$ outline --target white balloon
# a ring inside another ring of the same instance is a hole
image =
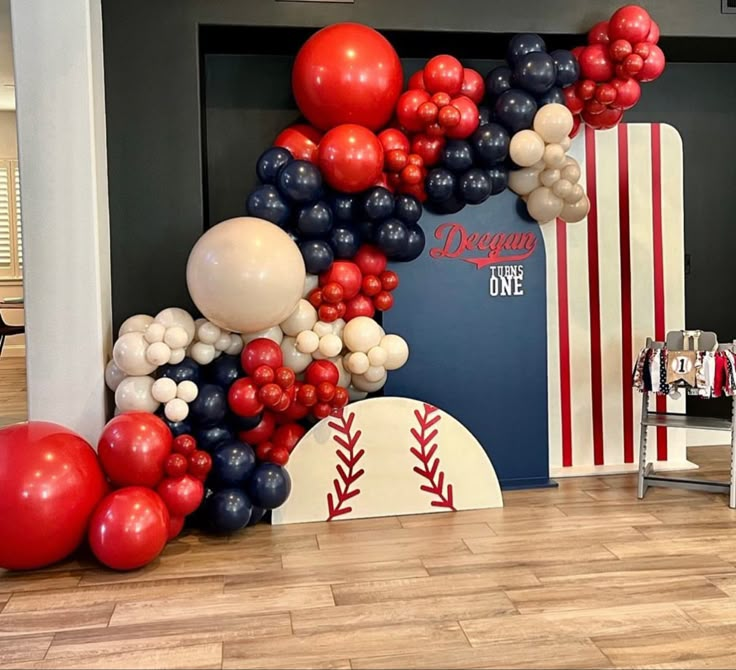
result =
[[[343,348],[343,343],[340,337],[332,333],[330,333],[319,339],[319,352],[328,358],[331,358],[339,355]]]
[[[186,380],[178,383],[176,390],[176,397],[177,397],[185,402],[189,403],[194,401],[198,395],[198,387],[196,383],[190,380]]]
[[[300,299],[292,313],[280,324],[280,326],[284,334],[290,336],[296,336],[301,332],[305,330],[311,330],[314,326],[318,319],[317,312],[315,308],[305,299]]]
[[[352,375],[352,383],[357,389],[371,393],[377,391],[384,386],[387,379],[387,375],[384,370],[383,376],[379,379],[372,382],[368,380],[362,375]]]
[[[387,357],[384,366],[387,370],[394,370],[400,368],[407,362],[409,355],[409,349],[408,344],[405,339],[398,335],[394,334],[390,334],[383,337],[380,344],[381,348],[386,351]]]
[[[134,411],[155,412],[160,405],[153,397],[151,391],[154,381],[152,377],[148,376],[130,376],[121,381],[115,392],[115,402],[117,407],[122,411]]]
[[[325,360],[329,357],[325,355],[318,349],[314,351],[311,355],[314,361],[315,360]]]
[[[320,342],[320,337],[313,330],[306,330],[299,333],[296,338],[296,347],[299,352],[307,354],[311,354],[318,350]]]
[[[541,136],[533,130],[526,129],[519,131],[512,136],[509,147],[509,154],[514,163],[522,167],[528,167],[533,165],[543,158],[545,150],[545,143]]]
[[[328,334],[333,333],[333,328],[332,323],[325,322],[321,321],[316,321],[311,328],[320,338]]]
[[[343,340],[348,349],[354,352],[358,351],[367,353],[371,348],[379,344],[382,336],[382,328],[372,319],[365,316],[358,316],[349,321],[346,325],[343,331]]]
[[[189,413],[189,408],[186,402],[178,398],[174,398],[165,404],[164,413],[166,418],[173,422],[179,422],[185,420]]]
[[[522,196],[530,193],[540,185],[540,170],[532,167],[518,170],[513,170],[509,172],[508,184],[510,189],[515,193]]]
[[[155,400],[161,403],[166,403],[173,399],[177,396],[177,384],[172,378],[162,377],[155,381],[151,389],[151,394]]]
[[[164,341],[169,347],[173,349],[186,348],[191,341],[186,330],[180,326],[172,326],[165,329]]]
[[[573,204],[579,202],[585,195],[584,190],[580,184],[574,184],[569,195],[565,198],[565,202],[569,204]]]
[[[559,142],[565,152],[567,152],[570,148],[572,141],[570,137],[569,136],[564,138]]]
[[[283,341],[284,334],[279,325],[276,325],[269,328],[251,333],[242,334],[242,340],[245,345],[254,340],[259,338],[270,339],[279,344]]]
[[[148,346],[146,357],[149,363],[153,364],[158,367],[167,363],[171,356],[172,350],[165,342],[157,342]]]
[[[380,380],[386,376],[386,369],[382,366],[370,366],[366,372],[362,376],[366,382],[372,383]]]
[[[381,345],[371,348],[367,355],[371,366],[378,366],[383,367],[388,359],[388,352]]]
[[[565,199],[571,193],[573,188],[573,184],[566,179],[561,178],[556,182],[551,187],[554,194],[561,198]]]
[[[544,154],[544,162],[546,166],[553,168],[562,168],[565,163],[565,152],[560,144],[550,144],[545,147]]]
[[[231,343],[231,333],[223,333],[217,340],[214,344],[214,346],[219,356],[219,353],[224,352],[230,347]],[[242,338],[241,340],[242,344]]]
[[[116,365],[120,370],[128,375],[139,376],[145,376],[156,370],[157,364],[151,363],[146,357],[146,352],[149,346],[144,337],[143,333],[139,331],[131,331],[122,335],[115,343],[113,349],[113,359]]]
[[[527,202],[527,208],[530,216],[540,223],[545,223],[553,220],[562,212],[563,200],[558,197],[547,187],[541,186],[531,193]]]
[[[542,185],[548,187],[552,187],[560,178],[560,170],[551,168],[548,168],[540,173],[540,181]]]
[[[577,162],[569,157],[572,162],[568,162],[561,170],[561,178],[565,179],[569,181],[573,184],[577,184],[581,176],[581,170]]]
[[[195,362],[201,365],[206,365],[212,362],[215,357],[215,349],[213,345],[200,342],[195,342],[190,348],[189,355]]]
[[[143,332],[153,323],[154,319],[151,315],[139,314],[130,317],[123,322],[119,329],[118,334],[119,337],[130,332]]]
[[[354,352],[356,353],[351,353],[345,356],[343,361],[346,369],[355,374],[363,374],[370,368],[370,362],[366,353],[360,352]]]
[[[168,363],[172,365],[176,365],[182,362],[186,355],[186,350],[183,348],[179,348],[177,349],[172,349],[171,354],[169,358]]]
[[[291,368],[294,372],[298,374],[304,371],[313,360],[311,354],[300,352],[296,347],[296,338],[287,336],[283,340],[280,346],[283,354],[283,362],[284,366]]]
[[[533,123],[533,128],[543,139],[547,143],[558,143],[568,136],[572,130],[574,123],[573,115],[566,106],[558,103],[552,103],[541,106],[535,115]]]
[[[210,344],[214,345],[216,341],[220,338],[222,332],[220,328],[214,324],[206,320],[205,323],[201,324],[197,329],[197,335],[198,340],[206,344]]]
[[[144,337],[148,343],[154,343],[164,341],[164,337],[167,331],[166,327],[159,323],[153,322],[147,328],[144,333]]]
[[[332,328],[332,332],[336,335],[342,338],[342,335],[346,322],[343,318],[339,318],[331,323]]]
[[[127,377],[126,373],[119,369],[112,358],[107,364],[105,370],[105,382],[109,389],[114,392],[122,381]]]
[[[195,323],[193,317],[185,310],[180,308],[172,307],[163,310],[156,315],[155,320],[168,328],[174,326],[178,326],[183,328],[187,335],[187,346],[194,339],[195,333]]]
[[[230,343],[225,351],[226,354],[231,355],[237,355],[241,353],[244,346],[243,339],[241,335],[237,333],[230,333]]]
[[[347,388],[349,386],[351,379],[351,373],[344,366],[344,361],[343,357],[339,356],[330,360],[334,363],[338,370],[339,376],[337,385]]]
[[[368,394],[366,391],[359,390],[355,388],[351,383],[347,388],[350,402],[355,402],[366,398]]]
[[[306,274],[304,285],[304,289],[302,293],[302,298],[307,298],[310,292],[319,286],[319,276],[314,274]]]
[[[580,221],[588,215],[590,208],[590,203],[588,197],[584,195],[580,200],[574,203],[565,203],[560,216],[563,220],[569,223],[574,223]]]

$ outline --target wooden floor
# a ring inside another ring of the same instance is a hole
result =
[[[633,476],[561,480],[560,488],[507,493],[505,509],[280,527],[259,526],[227,539],[188,534],[169,544],[161,558],[143,570],[126,574],[104,570],[86,555],[34,574],[0,574],[0,668],[31,668],[705,668],[736,668],[736,513],[728,509],[724,496],[653,489],[642,503],[636,500]],[[692,451],[691,457],[705,465],[703,475],[725,467],[726,449],[710,447]]]
[[[27,394],[25,362],[25,358],[2,356],[0,360],[0,426],[27,420]]]

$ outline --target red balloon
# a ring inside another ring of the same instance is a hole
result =
[[[143,486],[154,488],[164,476],[164,463],[172,450],[173,438],[171,432],[165,423],[157,416],[144,412],[129,412],[117,416],[107,423],[98,442],[98,456],[104,472],[115,486]]]
[[[372,318],[375,313],[375,308],[372,301],[366,296],[361,294],[348,301],[346,304],[346,311],[344,317],[345,321],[348,321],[358,316],[367,316]]]
[[[569,86],[563,89],[563,93],[566,105],[573,115],[580,113],[584,107],[584,100],[577,95],[575,85]]]
[[[455,139],[463,139],[469,137],[478,128],[480,121],[479,112],[476,104],[469,98],[465,96],[460,96],[453,99],[451,106],[457,108],[460,113],[461,118],[459,123],[451,128],[447,128],[445,133],[447,137]]]
[[[617,92],[615,88],[609,83],[598,84],[595,96],[596,100],[604,105],[608,105],[612,103],[616,100]]]
[[[572,49],[571,52],[577,61],[578,60],[579,60],[580,55],[584,49],[585,47],[583,44]]]
[[[594,44],[598,43],[602,44],[606,44],[610,41],[608,29],[609,25],[609,21],[602,21],[596,24],[588,31],[588,44]],[[579,59],[578,54],[574,55]]]
[[[410,149],[410,143],[408,138],[404,133],[397,129],[393,128],[388,128],[378,133],[378,138],[382,145],[385,152],[388,152],[394,150],[400,150],[406,153],[408,153]]]
[[[590,79],[586,79],[578,82],[575,87],[575,91],[577,96],[584,101],[591,99],[594,96],[596,88],[596,83]]]
[[[374,297],[373,302],[376,309],[380,311],[387,311],[392,308],[394,303],[394,299],[391,293],[387,291],[382,291]]]
[[[257,445],[256,452],[256,457],[261,461],[265,461],[269,459],[270,453],[273,448],[273,444],[269,441],[270,442],[263,442]]]
[[[273,144],[286,149],[293,155],[295,159],[304,160],[315,163],[317,158],[318,145],[323,134],[308,124],[297,124],[283,130],[276,138]]]
[[[306,417],[310,410],[304,405],[294,399],[282,415],[286,421],[297,421]]]
[[[327,381],[323,381],[316,385],[317,397],[320,402],[330,402],[334,397],[335,393],[336,385]]]
[[[577,114],[573,114],[573,127],[571,131],[569,137],[573,138],[578,134],[581,124],[581,117]]]
[[[302,385],[298,391],[297,398],[298,402],[302,404],[308,408],[312,406],[317,402],[316,389],[315,385],[306,383]]]
[[[383,290],[388,291],[393,291],[398,287],[399,283],[399,278],[396,272],[392,271],[384,271],[380,276],[381,285]]]
[[[322,304],[318,309],[318,314],[319,320],[324,322],[329,323],[333,322],[339,318],[339,313],[338,309],[336,305]]]
[[[210,455],[206,451],[198,450],[191,455],[189,459],[188,474],[203,481],[205,480],[211,469],[212,465],[212,460]]]
[[[614,74],[614,66],[607,49],[605,45],[601,44],[593,44],[586,47],[581,53],[578,59],[580,64],[581,72],[581,76],[585,79],[589,79],[595,82],[606,82],[613,78]]]
[[[154,490],[140,486],[133,486],[119,489],[111,493],[99,503],[90,521],[88,537],[90,546],[95,556],[106,566],[116,570],[132,570],[143,566],[154,560],[164,548],[169,535],[170,515],[162,499]]]
[[[606,106],[595,99],[590,99],[592,100],[587,101],[585,105],[584,111],[591,115],[597,115],[603,112],[606,108]]]
[[[285,447],[274,445],[269,451],[267,455],[268,461],[277,465],[283,466],[287,464],[289,460],[289,452]]]
[[[411,75],[408,80],[407,89],[426,89],[425,83],[424,81],[423,70],[418,70]]]
[[[397,149],[391,150],[385,153],[385,167],[392,172],[398,172],[406,166],[408,159],[407,152]]]
[[[200,505],[204,496],[204,487],[202,481],[190,475],[185,475],[178,478],[166,478],[157,486],[157,491],[171,515],[185,517],[194,512]]]
[[[260,365],[267,365],[273,368],[277,368],[283,366],[283,355],[279,345],[272,340],[265,338],[258,338],[248,343],[244,348],[241,354],[241,364],[246,374],[251,375]]]
[[[261,420],[257,426],[247,431],[243,431],[238,434],[240,440],[252,445],[257,445],[269,439],[274,432],[276,423],[274,414],[270,412],[264,412]]]
[[[167,477],[177,478],[186,474],[189,464],[187,457],[182,454],[176,453],[172,453],[167,458],[165,462],[165,473]]]
[[[423,126],[425,126],[433,123],[438,119],[439,108],[432,101],[428,101],[421,104],[417,110],[417,118],[421,121]]]
[[[280,403],[282,395],[282,390],[280,386],[274,383],[263,385],[258,392],[258,399],[267,407],[273,409]]]
[[[607,129],[615,127],[620,121],[623,115],[623,110],[615,108],[608,107],[598,114],[591,114],[586,108],[581,115],[583,120],[589,125],[595,129]]]
[[[642,7],[635,5],[627,5],[617,10],[613,15],[609,21],[608,32],[611,40],[617,40],[622,39],[634,43],[646,40],[651,28],[651,19],[647,11]]]
[[[45,422],[27,422],[0,429],[0,568],[11,570],[24,570],[40,568],[63,559],[73,552],[83,540],[89,519],[96,505],[107,491],[107,484],[93,449],[82,437],[59,425]]]
[[[386,125],[392,115],[403,84],[403,72],[397,53],[389,42],[378,32],[367,26],[354,23],[340,23],[323,28],[308,39],[298,52],[292,72],[292,87],[298,107],[310,123],[324,131],[342,124],[358,124],[376,131]]]
[[[442,151],[446,143],[444,137],[431,137],[425,134],[417,134],[412,138],[411,151],[417,154],[421,157],[423,162],[426,167],[430,167],[435,165],[440,162]]]
[[[275,369],[268,365],[260,365],[251,373],[251,378],[256,385],[260,387],[266,384],[275,382]]]
[[[462,88],[464,73],[464,69],[459,60],[452,56],[444,54],[436,56],[429,60],[426,64],[423,71],[423,77],[426,88],[430,93],[445,92],[453,96],[459,94]]]
[[[197,444],[195,439],[192,435],[182,434],[173,439],[172,448],[173,452],[181,455],[188,456],[195,451]]]
[[[464,68],[463,75],[463,80],[461,90],[461,94],[466,96],[478,105],[482,102],[485,94],[485,83],[483,77],[476,70],[468,68]]]
[[[322,290],[323,298],[326,302],[334,304],[343,300],[344,296],[344,291],[342,286],[338,282],[332,281],[325,284]]]
[[[336,127],[326,133],[319,147],[318,156],[318,165],[326,182],[335,189],[343,192],[354,193],[367,189],[380,179],[383,170],[384,158],[383,148],[376,135],[365,127],[353,124],[345,124]]]
[[[652,81],[660,76],[665,68],[666,62],[665,55],[659,46],[652,44],[650,50],[649,56],[644,61],[643,66],[636,76],[639,81],[644,82]]]
[[[325,286],[331,283],[337,283],[342,287],[344,299],[349,299],[357,295],[361,288],[362,276],[360,268],[355,262],[349,261],[335,261],[328,270],[320,275],[320,284]]]
[[[631,76],[637,75],[642,69],[644,65],[644,60],[640,55],[631,53],[629,56],[627,56],[623,63],[623,67],[626,73]]]
[[[331,361],[323,360],[318,360],[312,362],[307,368],[305,372],[305,379],[307,383],[312,385],[316,388],[319,383],[326,381],[336,386],[339,379],[339,373],[337,367]]]
[[[170,517],[169,526],[167,538],[169,541],[173,539],[179,535],[183,529],[185,522],[185,517]]]
[[[411,132],[417,132],[423,130],[425,125],[418,115],[418,110],[421,105],[429,101],[431,97],[427,91],[422,89],[409,89],[401,95],[397,103],[396,110],[397,119],[403,128]]]
[[[461,115],[460,110],[451,104],[442,108],[438,118],[439,125],[445,130],[458,125],[461,120]]]
[[[349,395],[347,390],[343,387],[338,386],[336,389],[335,396],[333,399],[332,403],[334,407],[339,408],[344,406],[348,403],[349,399]]]
[[[403,168],[400,174],[402,184],[413,185],[419,184],[423,178],[423,173],[422,169],[415,165],[411,164]]]
[[[373,275],[367,275],[363,278],[362,285],[362,293],[365,295],[370,297],[374,296],[380,292],[382,288],[381,280],[377,277]]]
[[[287,389],[293,386],[295,382],[295,372],[290,368],[282,366],[276,370],[275,379],[277,384],[283,389]]]
[[[373,275],[378,276],[386,269],[387,261],[385,254],[376,247],[368,244],[365,244],[360,247],[353,260],[363,275]]]
[[[228,404],[233,413],[239,416],[246,417],[253,417],[263,411],[263,405],[259,395],[259,389],[252,379],[248,378],[242,378],[235,381],[231,386],[228,392]],[[266,384],[263,388],[270,385]]]
[[[611,43],[609,47],[609,54],[613,60],[619,62],[623,61],[626,57],[632,53],[633,49],[632,45],[629,41],[620,39]]]
[[[281,446],[287,449],[290,454],[294,449],[298,442],[306,433],[306,429],[302,426],[296,423],[289,423],[281,426],[274,432],[272,441],[275,446]]]
[[[642,59],[646,60],[650,53],[652,45],[647,42],[639,42],[634,47],[634,53],[635,53],[642,57]]]
[[[650,30],[645,40],[647,42],[654,45],[658,43],[660,36],[660,29],[657,23],[652,19]]]
[[[611,85],[616,89],[617,93],[615,101],[615,106],[624,110],[630,109],[639,101],[641,94],[641,88],[638,82],[632,78],[622,79],[616,78],[611,81]]]

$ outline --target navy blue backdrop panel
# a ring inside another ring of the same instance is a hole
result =
[[[410,263],[393,265],[400,278],[393,309],[384,314],[383,326],[387,333],[401,334],[409,344],[410,358],[403,368],[389,373],[385,394],[408,397],[432,403],[456,417],[475,435],[489,456],[504,489],[555,485],[549,480],[545,248],[539,226],[518,214],[517,196],[507,190],[479,205],[467,205],[457,214],[439,215],[425,211],[420,222],[428,240],[421,258]]]

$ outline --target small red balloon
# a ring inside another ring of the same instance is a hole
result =
[[[157,491],[172,516],[180,516],[185,517],[194,512],[200,505],[204,496],[204,489],[202,481],[190,475],[185,475],[178,478],[166,478],[157,486]]]
[[[456,126],[461,122],[461,113],[456,107],[451,104],[441,109],[437,118],[439,125],[446,129]]]
[[[335,305],[335,307],[337,311],[337,317],[338,319],[343,318],[346,310],[346,304],[343,300]]]
[[[333,282],[338,284],[343,288],[343,299],[349,299],[357,295],[360,289],[362,278],[360,266],[356,262],[352,261],[335,261],[326,272],[320,276],[320,283],[324,282],[324,286]]]
[[[631,54],[627,56],[623,63],[623,67],[627,74],[631,76],[636,75],[641,71],[644,65],[644,61],[640,55],[636,54]]]
[[[168,477],[175,478],[181,477],[188,472],[187,471],[189,464],[187,457],[180,453],[171,453],[166,459],[164,467],[165,473]]]
[[[382,145],[385,152],[396,150],[400,150],[408,153],[410,147],[410,143],[408,137],[404,133],[397,129],[393,128],[388,128],[378,133],[378,138]]]
[[[307,383],[304,383],[298,391],[297,396],[297,401],[307,407],[311,407],[317,402],[316,389],[315,385]]]
[[[600,114],[591,114],[587,108],[582,113],[582,118],[587,124],[596,129],[607,129],[612,128],[619,123],[623,115],[623,110],[609,107],[604,109]]]
[[[444,137],[445,133],[445,129],[439,123],[435,123],[428,126],[424,129],[425,133],[430,137],[435,138]]]
[[[279,403],[281,401],[282,391],[281,387],[275,383],[271,383],[263,386],[258,392],[258,398],[266,407],[275,408]]]
[[[362,293],[367,296],[371,297],[375,295],[381,291],[382,287],[382,283],[380,279],[374,275],[367,275],[363,278],[362,287]]]
[[[593,44],[585,47],[580,55],[579,60],[582,77],[597,82],[607,82],[614,76],[614,65],[608,53],[606,46],[602,44]]]
[[[335,392],[336,387],[335,384],[325,381],[319,383],[316,387],[317,393],[317,397],[320,402],[329,402],[333,399]]]
[[[231,386],[228,392],[228,404],[231,410],[237,415],[243,417],[253,417],[263,411],[263,404],[259,397],[259,389],[251,378],[243,378],[235,381]]]
[[[627,5],[619,9],[614,13],[609,21],[608,32],[611,40],[617,40],[622,39],[634,43],[646,40],[651,28],[651,19],[647,11],[643,8],[636,5]]]
[[[272,441],[274,445],[284,447],[290,454],[306,432],[306,428],[296,423],[289,423],[281,426],[276,430],[273,436]]]
[[[589,79],[578,81],[576,88],[576,93],[579,98],[584,101],[590,100],[594,96],[596,88],[596,83]]]
[[[649,55],[644,61],[643,66],[635,78],[642,82],[648,82],[657,79],[662,73],[666,64],[666,59],[664,54],[660,47],[655,44],[652,44]]]
[[[348,321],[358,316],[362,316],[373,317],[375,313],[375,308],[371,299],[364,295],[359,295],[346,302],[346,311],[343,318]]]
[[[387,270],[380,274],[380,279],[382,288],[386,291],[393,291],[398,287],[399,283],[399,278],[396,272]]]
[[[459,110],[461,117],[460,121],[457,125],[446,129],[445,133],[447,137],[455,139],[464,139],[470,136],[478,127],[480,123],[479,111],[476,104],[466,96],[460,96],[453,99],[451,105],[455,108]]]
[[[437,120],[439,111],[438,107],[432,101],[427,101],[420,105],[417,110],[417,118],[421,121],[423,125],[427,125],[433,123]]]
[[[332,408],[329,403],[323,402],[318,402],[312,410],[314,417],[318,419],[323,419],[330,415],[332,411]]]
[[[239,439],[251,445],[257,445],[269,439],[274,432],[276,424],[275,417],[271,412],[264,412],[261,420],[257,426],[247,431],[241,431],[238,435]]]
[[[626,57],[632,53],[633,49],[632,44],[626,40],[620,39],[611,43],[609,47],[609,53],[612,59],[617,62],[623,61]]]
[[[248,343],[244,348],[241,354],[241,364],[246,374],[251,375],[258,366],[265,365],[275,368],[279,367],[283,365],[283,355],[279,345],[275,341],[265,338],[258,338]]]
[[[424,166],[430,167],[435,165],[440,162],[442,151],[445,145],[445,139],[442,137],[431,137],[425,134],[417,134],[412,138],[411,151],[419,155],[422,159]]]
[[[597,115],[603,112],[606,108],[606,106],[595,99],[592,99],[588,101],[587,100],[584,111],[591,115]]]
[[[615,102],[615,106],[624,110],[632,108],[639,100],[641,96],[641,87],[635,79],[631,78],[622,79],[616,78],[612,80],[611,85],[616,89],[617,93]]]
[[[167,539],[168,541],[172,540],[178,536],[182,531],[184,527],[185,521],[185,517],[172,517],[170,516]]]
[[[580,115],[576,114],[573,117],[573,126],[569,136],[573,138],[578,134],[581,124],[581,119]]]
[[[282,366],[282,367],[276,369],[275,374],[275,382],[281,388],[285,390],[293,386],[296,380],[295,372],[290,368]]]
[[[658,43],[660,36],[660,30],[658,24],[652,19],[650,30],[645,40],[647,42],[652,45],[656,45]]]
[[[343,192],[354,193],[367,189],[381,177],[384,161],[384,152],[381,143],[372,131],[362,126],[353,124],[345,124],[336,127],[327,132],[320,143],[318,154],[318,165],[326,182],[335,189]]]
[[[323,297],[326,302],[333,304],[342,301],[344,297],[344,288],[338,283],[333,281],[325,284],[322,290]]]
[[[197,445],[195,438],[191,435],[186,434],[182,434],[173,439],[172,447],[172,451],[176,453],[188,456],[196,449]]]
[[[212,468],[212,460],[210,455],[206,452],[201,450],[196,450],[189,458],[188,474],[201,480],[204,481]]]
[[[617,92],[615,88],[609,83],[599,84],[597,88],[595,96],[595,100],[604,105],[608,105],[612,103],[616,100]]]
[[[400,172],[401,182],[407,184],[417,184],[421,182],[423,177],[421,168],[415,165],[408,165]]]
[[[403,128],[411,132],[417,132],[423,129],[424,124],[418,116],[418,109],[424,103],[429,101],[431,97],[429,93],[425,90],[419,89],[410,89],[403,93],[400,97],[397,103],[396,112],[397,119]]]
[[[420,70],[413,73],[410,77],[408,81],[407,89],[426,89],[423,74],[423,70]]]
[[[343,387],[338,386],[335,391],[335,395],[332,401],[333,407],[337,408],[344,407],[348,403],[349,399],[349,395],[347,390]]]
[[[339,379],[339,372],[335,364],[330,361],[324,360],[318,360],[312,362],[307,368],[305,374],[305,379],[307,383],[315,386],[315,390],[319,383],[326,381],[336,386]]]
[[[651,45],[647,42],[639,42],[634,47],[633,52],[642,57],[642,59],[646,60],[650,54],[651,50]]]
[[[274,445],[272,449],[269,451],[267,459],[268,461],[277,465],[283,466],[287,464],[289,460],[289,451],[282,446]]]
[[[287,421],[298,421],[304,418],[309,414],[309,410],[306,406],[295,400],[292,400],[288,408],[280,415]]]
[[[573,115],[580,113],[584,107],[584,100],[577,95],[575,86],[569,86],[563,89],[563,93],[566,105]]]
[[[287,390],[280,395],[279,401],[274,408],[274,412],[282,413],[287,410],[291,403],[291,399]]]
[[[392,308],[394,303],[394,299],[390,292],[382,291],[374,297],[373,302],[376,309],[380,311],[387,311]]]
[[[252,380],[257,386],[261,387],[267,384],[274,382],[275,376],[274,368],[268,365],[259,365],[253,372],[251,375]]]
[[[610,41],[608,29],[609,25],[609,21],[602,21],[595,24],[588,32],[588,44],[594,44],[598,43],[602,44],[606,44]]]
[[[317,309],[323,302],[323,297],[321,289],[315,288],[309,293],[308,297],[308,301]]]
[[[269,459],[270,453],[273,448],[273,444],[269,441],[263,442],[257,445],[256,450],[256,456],[259,460],[263,461],[267,461]]]
[[[480,73],[473,69],[468,68],[464,68],[463,75],[463,81],[461,89],[461,93],[469,98],[478,105],[481,104],[485,95],[485,83],[483,78]]]
[[[286,149],[293,155],[295,159],[308,161],[314,163],[316,162],[318,145],[322,135],[318,130],[306,124],[297,124],[283,130],[276,138],[273,144]]]
[[[332,323],[339,318],[339,313],[336,305],[322,304],[318,309],[318,316],[321,321],[328,323]]]
[[[432,93],[443,92],[450,94],[452,96],[457,95],[461,91],[464,75],[464,69],[459,60],[452,56],[444,54],[433,57],[427,62],[424,68],[423,73],[424,82],[427,90]]]
[[[389,151],[385,154],[385,167],[392,172],[398,172],[406,166],[408,161],[408,156],[406,151],[396,149]]]

